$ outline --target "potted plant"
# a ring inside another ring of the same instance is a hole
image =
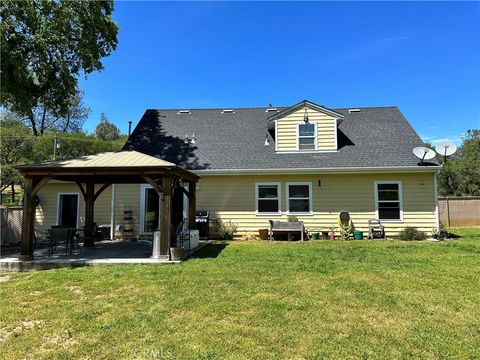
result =
[[[258,232],[259,232],[259,236],[260,240],[268,240],[269,236],[269,230],[268,228],[266,229],[259,229]]]
[[[332,225],[330,227],[330,240],[335,240],[335,227],[336,226]]]

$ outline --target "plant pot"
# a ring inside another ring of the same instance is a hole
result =
[[[181,247],[171,247],[170,250],[171,260],[174,261],[178,261],[182,260],[183,254],[183,250],[185,250]]]
[[[314,240],[319,240],[319,234],[318,232],[314,232],[312,233],[311,234],[311,239]]]
[[[362,240],[363,238],[363,232],[359,231],[354,231],[353,234],[355,240]]]
[[[334,232],[331,232],[330,235],[330,240],[335,240],[335,236]]]
[[[259,234],[260,240],[268,240],[269,238],[269,229],[260,229],[258,230]]]

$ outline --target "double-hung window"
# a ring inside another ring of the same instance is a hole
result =
[[[298,150],[316,150],[316,128],[315,124],[309,123],[302,123],[298,125]]]
[[[281,214],[281,194],[280,183],[256,183],[256,214]]]
[[[376,181],[375,184],[376,217],[381,220],[392,221],[403,221],[402,187],[400,181]]]
[[[312,209],[312,187],[311,183],[286,183],[287,209],[287,213],[294,214],[296,213],[301,214],[311,214],[313,210]]]

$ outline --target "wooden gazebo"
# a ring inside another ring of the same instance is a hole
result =
[[[71,159],[25,165],[18,168],[25,178],[25,192],[23,206],[24,212],[22,229],[21,260],[33,260],[34,223],[36,207],[34,200],[35,196],[41,188],[51,180],[59,180],[77,183],[85,201],[85,246],[93,246],[94,212],[95,201],[103,191],[113,184],[149,183],[159,195],[161,214],[159,219],[160,235],[160,243],[153,247],[159,250],[159,254],[152,254],[152,256],[162,259],[168,259],[171,240],[172,197],[174,188],[182,181],[189,183],[187,194],[189,201],[189,224],[195,224],[196,197],[196,183],[199,177],[191,172],[180,167],[173,163],[135,151],[120,151],[103,153]],[[95,184],[101,184],[100,188],[95,192]]]

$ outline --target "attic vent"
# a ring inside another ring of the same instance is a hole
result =
[[[348,112],[351,113],[356,113],[360,112],[360,109],[349,109]]]
[[[229,113],[227,114],[232,114],[236,112],[232,109],[225,109],[221,112],[224,114]]]
[[[266,112],[268,113],[269,112],[274,112],[275,110],[275,112],[279,110],[276,108],[267,108]]]
[[[180,110],[176,113],[179,114],[189,114],[191,113],[190,110]]]

